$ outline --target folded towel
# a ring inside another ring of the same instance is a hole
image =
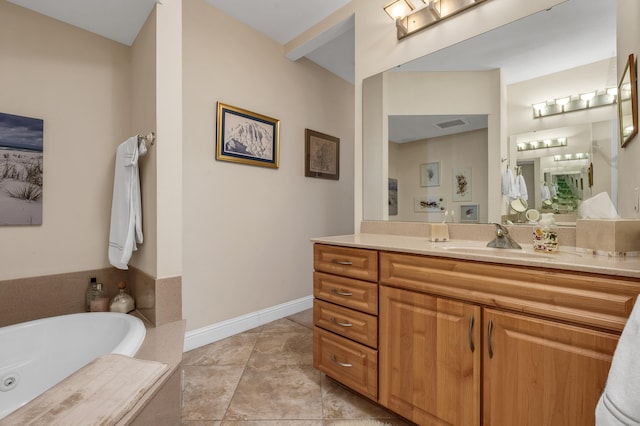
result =
[[[596,407],[596,426],[640,426],[640,297],[639,297],[624,328],[615,351],[604,391]]]

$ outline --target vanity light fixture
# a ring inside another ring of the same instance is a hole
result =
[[[557,162],[560,161],[581,160],[588,160],[589,158],[589,153],[575,153],[573,154],[556,155],[552,158]]]
[[[397,30],[397,38],[400,40],[443,20],[486,1],[487,0],[394,0],[388,4],[382,9],[395,21]]]
[[[617,100],[617,88],[609,88],[600,90],[587,92],[577,95],[567,96],[546,101],[532,104],[533,114],[534,118],[539,118],[548,116],[558,114],[615,104]]]
[[[562,137],[560,138],[550,139],[546,139],[539,141],[521,142],[517,144],[517,151],[526,151],[530,150],[543,149],[567,146],[567,137]]]

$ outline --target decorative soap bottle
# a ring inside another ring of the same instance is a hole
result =
[[[98,285],[97,281],[95,277],[91,277],[89,285],[86,292],[86,311],[89,312],[91,311],[91,301],[98,296],[100,292],[98,289]]]
[[[135,305],[134,300],[125,290],[126,284],[122,280],[118,285],[119,290],[119,294],[114,297],[110,305],[110,312],[129,313],[135,309]]]
[[[557,253],[559,248],[558,241],[558,233],[553,213],[543,213],[533,231],[533,249],[538,252]]]
[[[91,278],[90,287],[87,294],[89,310],[91,312],[107,312],[109,299],[103,290],[103,284],[95,281],[95,278]]]

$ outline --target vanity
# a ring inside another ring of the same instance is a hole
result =
[[[492,233],[492,225],[450,225],[451,241],[430,243],[419,224],[411,224],[411,231],[393,232],[403,227],[391,224],[382,232],[363,225],[361,234],[314,239],[314,367],[346,386],[419,425],[504,425],[519,424],[594,425],[594,409],[603,390],[617,341],[640,290],[640,257],[613,258],[578,252],[571,246],[557,254],[536,253],[524,243],[522,251],[487,248],[485,235]]]

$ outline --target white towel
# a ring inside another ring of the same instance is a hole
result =
[[[543,185],[541,191],[541,195],[542,201],[549,200],[551,199],[551,196],[550,191],[547,185]]]
[[[639,296],[624,328],[615,351],[605,388],[596,407],[596,426],[635,426],[640,425],[640,298]]]
[[[134,136],[119,145],[117,149],[111,215],[111,219],[108,254],[110,263],[117,268],[126,270],[133,251],[137,250],[137,244],[143,243],[140,185],[138,169],[138,158],[147,152],[145,141],[138,142],[138,137]]]
[[[513,174],[510,168],[507,168],[503,174],[502,183],[502,194],[510,198],[510,199],[514,199],[518,198],[518,193],[517,195]]]
[[[518,194],[519,198],[524,200],[527,201],[528,199],[528,192],[525,180],[523,176],[519,174],[516,178],[515,187],[516,187],[516,191]]]

